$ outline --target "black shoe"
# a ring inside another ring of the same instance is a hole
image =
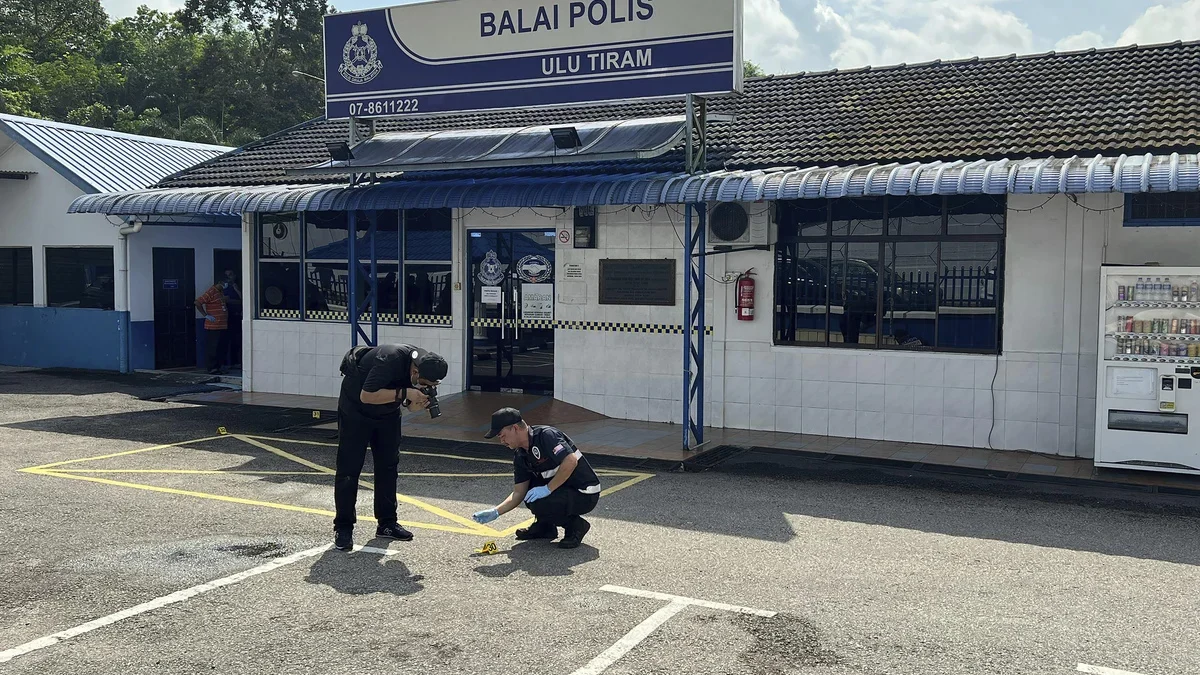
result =
[[[413,534],[402,526],[397,523],[386,525],[380,525],[376,531],[376,536],[385,538],[396,539],[402,541],[411,541],[413,538]]]
[[[353,547],[353,541],[352,530],[337,530],[335,533],[335,538],[334,545],[336,549],[343,551],[350,551]]]
[[[577,548],[581,543],[585,535],[589,532],[591,527],[590,523],[582,518],[578,518],[578,522],[574,528],[566,532],[564,538],[559,542],[558,547],[565,549],[570,549]]]
[[[535,521],[533,525],[527,528],[516,529],[515,536],[516,540],[528,540],[545,539],[552,540],[558,537],[557,527],[542,524]]]

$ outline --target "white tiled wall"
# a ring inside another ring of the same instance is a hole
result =
[[[251,353],[252,375],[251,391],[337,397],[341,381],[338,368],[343,357],[350,347],[350,327],[343,323],[268,321],[257,320],[253,322],[253,344]],[[463,351],[460,331],[445,328],[379,327],[380,343],[410,343],[443,355],[450,365],[448,377],[439,388],[440,396],[462,391],[463,373]]]
[[[578,249],[560,243],[556,250],[557,282],[556,319],[563,321],[599,321],[680,327],[684,321],[684,267],[682,261],[683,211],[663,208],[653,210],[606,207],[597,211],[598,248]],[[635,333],[569,330],[556,331],[556,393],[561,400],[613,417],[646,421],[682,423],[683,335],[672,334]],[[598,304],[599,260],[604,259],[669,259],[680,261],[676,270],[676,304],[672,306],[621,306]],[[719,370],[722,360],[708,355],[704,397],[710,402],[705,410],[706,425],[720,420],[720,409],[710,401],[721,400]],[[584,281],[565,280],[564,265],[581,264],[584,270]],[[713,324],[712,281],[708,281],[707,324]],[[706,339],[706,354],[713,354],[713,340]]]
[[[1102,263],[1200,265],[1200,232],[1175,228],[1152,230],[1121,227],[1121,195],[1080,195],[1080,207],[1063,197],[1016,195],[1009,198],[1003,356],[986,356],[781,347],[772,346],[772,255],[768,252],[744,252],[708,257],[706,320],[715,330],[706,343],[705,422],[712,426],[1042,452],[1089,457],[1094,453],[1099,268]],[[617,418],[681,422],[683,356],[681,335],[562,330],[556,332],[556,396],[561,399]],[[677,273],[678,300],[675,307],[616,307],[597,304],[598,263],[601,258],[682,258],[682,213],[680,209],[637,210],[610,207],[599,209],[597,250],[558,246],[557,320],[679,325],[683,322],[683,267]],[[253,321],[251,376],[253,390],[334,395],[338,389],[337,365],[350,340],[347,325]],[[455,329],[381,328],[381,340],[410,341],[443,353],[452,364],[446,392],[461,389],[464,353],[462,293],[456,290]],[[569,210],[556,219],[513,210],[470,211],[458,217],[457,251],[465,228],[557,228],[570,222]],[[726,277],[752,268],[756,271],[758,315],[752,322],[736,321],[732,310],[733,290]],[[564,280],[563,265],[583,264],[584,281]],[[765,217],[763,205],[747,205],[753,217]],[[461,260],[455,260],[455,281],[464,281]]]

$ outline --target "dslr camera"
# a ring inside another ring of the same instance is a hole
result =
[[[417,389],[428,397],[429,401],[427,408],[431,419],[438,419],[441,415],[440,404],[437,398],[437,390],[435,386],[428,385]]]

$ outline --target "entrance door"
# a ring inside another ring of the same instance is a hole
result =
[[[554,303],[555,231],[475,231],[469,233],[470,257],[468,307],[471,345],[470,387],[475,390],[553,395],[554,382]]]
[[[153,248],[155,363],[157,369],[196,367],[196,329],[194,301],[197,296],[194,279],[195,249],[163,248]]]

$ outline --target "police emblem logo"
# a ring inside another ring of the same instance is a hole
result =
[[[529,255],[524,257],[518,262],[517,269],[518,276],[524,281],[530,283],[540,283],[550,278],[553,270],[551,264],[544,256],[538,255]]]
[[[376,43],[367,33],[367,26],[363,23],[359,22],[352,27],[352,36],[345,44],[343,50],[343,63],[339,68],[339,72],[345,80],[353,84],[364,84],[370,82],[381,72],[383,65],[378,58],[378,48]]]
[[[495,251],[488,251],[484,260],[480,264],[478,277],[480,282],[486,286],[496,286],[502,284],[504,277],[503,267],[499,260]]]

